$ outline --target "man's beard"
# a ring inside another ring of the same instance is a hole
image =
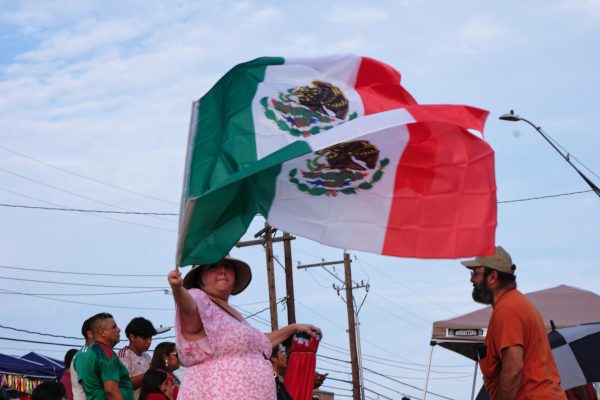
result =
[[[484,276],[480,284],[474,286],[472,294],[473,300],[479,303],[488,305],[492,304],[493,300],[493,294],[491,290],[487,284],[486,277]]]

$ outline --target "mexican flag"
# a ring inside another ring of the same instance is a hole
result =
[[[372,59],[351,55],[301,59],[262,58],[233,67],[193,108],[183,193],[177,261],[179,265],[216,262],[227,253],[245,232],[256,213],[262,214],[274,227],[333,246],[406,257],[433,258],[456,258],[493,253],[496,221],[496,206],[493,152],[488,144],[469,130],[482,131],[487,112],[473,107],[444,105],[419,105],[400,84],[400,74],[389,66]]]

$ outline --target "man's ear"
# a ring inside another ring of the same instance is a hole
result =
[[[492,270],[488,277],[491,277],[492,279],[491,283],[494,283],[499,281],[499,278],[498,271],[494,270]]]

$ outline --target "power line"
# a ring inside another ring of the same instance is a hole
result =
[[[0,265],[0,268],[18,270],[51,273],[78,275],[103,276],[108,276],[115,277],[113,276],[126,277],[166,277],[162,274],[128,274],[106,273],[77,272],[56,270],[36,268],[15,267]]]
[[[410,384],[406,383],[378,372],[365,367],[363,367],[363,369],[370,372],[383,377],[390,380],[420,391],[423,389]],[[426,391],[428,393],[435,396],[449,400],[454,400],[450,398],[430,391]]]
[[[59,338],[69,339],[84,340],[84,338],[80,337],[65,336],[39,332],[16,328],[8,326],[0,325],[0,328],[21,332],[39,335],[52,337]]]
[[[44,161],[37,159],[14,150],[4,146],[0,145],[0,148],[4,149],[4,150],[20,156],[27,159],[37,162],[44,165],[79,177],[97,183],[116,189],[140,196],[150,199],[170,204],[178,205],[177,203],[155,197],[134,191],[106,182],[63,168],[54,165]]]
[[[0,340],[4,340],[22,342],[28,343],[43,344],[59,346],[72,347],[78,348],[81,347],[81,344],[65,344],[49,342],[38,341],[22,339],[9,338],[5,337],[0,337]]]
[[[78,283],[64,282],[37,280],[21,278],[8,277],[0,276],[0,279],[21,281],[41,283],[55,284],[60,285],[78,286],[95,287],[117,288],[138,289],[158,289],[165,290],[165,287],[149,286],[130,286],[114,285],[92,284]]]
[[[126,309],[139,310],[164,311],[174,311],[174,308],[161,308],[141,307],[110,305],[93,303],[59,299],[54,298],[40,295],[33,295],[23,294],[4,289],[0,289],[0,291],[7,292],[17,295],[23,295],[25,296],[66,303],[71,304],[75,304],[88,305],[97,307]]]
[[[366,261],[364,261],[367,265],[386,277],[391,280],[395,282],[416,295],[444,309],[453,313],[455,313],[455,311],[442,304],[435,301],[427,297],[415,290],[407,286],[399,281],[393,277],[383,272],[371,264]]]
[[[79,212],[86,213],[96,213],[115,214],[130,215],[171,216],[177,216],[180,214],[174,213],[145,212],[127,211],[114,211],[104,210],[84,209],[68,208],[50,207],[32,206],[12,204],[0,203],[0,206],[16,208],[35,209],[51,211]]]
[[[34,296],[65,296],[80,297],[78,296],[87,297],[92,296],[123,295],[140,294],[144,293],[159,292],[165,291],[161,289],[157,289],[155,290],[132,291],[124,292],[116,292],[94,293],[36,293],[14,292],[1,292],[0,295],[4,294]]]
[[[80,198],[99,204],[119,209],[126,211],[134,211],[123,207],[106,202],[102,201],[61,188],[53,185],[48,184],[32,178],[26,176],[0,167],[0,171],[2,171],[8,174],[15,176],[24,180],[29,181],[48,188],[64,193]],[[153,218],[171,222],[175,222],[174,221],[161,218],[157,216],[153,216]]]
[[[75,212],[93,214],[97,213],[102,214],[133,215],[152,216],[179,216],[179,213],[152,212],[126,211],[103,210],[95,209],[87,209],[60,207],[50,207],[34,206],[18,204],[0,203],[0,207],[31,209],[50,211]],[[591,192],[594,190],[584,190],[582,191],[568,192],[548,195],[501,201],[497,201],[497,204],[503,204],[536,200],[567,196]],[[97,201],[84,196],[82,198],[102,204],[126,210],[125,208],[107,203]],[[79,197],[83,196],[70,192],[33,180],[35,182]],[[0,189],[2,190],[34,199],[38,201],[48,202],[5,189]],[[0,168],[1,170],[10,174],[15,173]],[[14,174],[25,179],[30,179],[17,174]],[[161,220],[168,221],[164,219],[160,218]]]
[[[407,396],[407,394],[391,388],[387,386],[368,379],[366,378],[363,380],[372,384],[376,385],[391,391],[395,393],[399,394],[402,396]],[[369,389],[365,386],[365,390],[370,391],[375,393],[377,393]],[[387,398],[391,400],[393,400],[392,398],[386,397]],[[417,398],[415,399],[419,399],[421,398]],[[410,396],[413,397],[415,396]]]
[[[558,194],[542,196],[519,199],[503,201],[498,201],[498,204],[503,203],[507,203],[522,202],[526,201],[542,199],[558,197],[571,195],[585,193],[589,192],[593,192],[594,191],[590,189],[590,190],[579,191],[566,193],[562,193]]]
[[[158,227],[139,223],[112,218],[108,216],[104,215],[99,215],[92,213],[84,213],[84,215],[87,215],[108,220],[144,227],[152,229],[170,232],[176,232],[176,230],[172,229]],[[49,204],[54,206],[63,207],[63,205],[51,202],[27,195],[14,191],[0,187],[0,190],[17,195],[23,197],[38,201],[47,204]]]

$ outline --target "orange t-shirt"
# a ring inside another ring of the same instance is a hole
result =
[[[535,307],[522,293],[515,289],[504,293],[499,297],[494,306],[486,337],[486,356],[479,361],[484,381],[490,399],[494,400],[497,395],[502,367],[502,350],[512,346],[518,345],[523,347],[523,370],[516,398],[518,400],[534,399],[561,400],[566,399],[565,394],[560,385],[560,377],[553,358],[544,324],[541,316]]]

